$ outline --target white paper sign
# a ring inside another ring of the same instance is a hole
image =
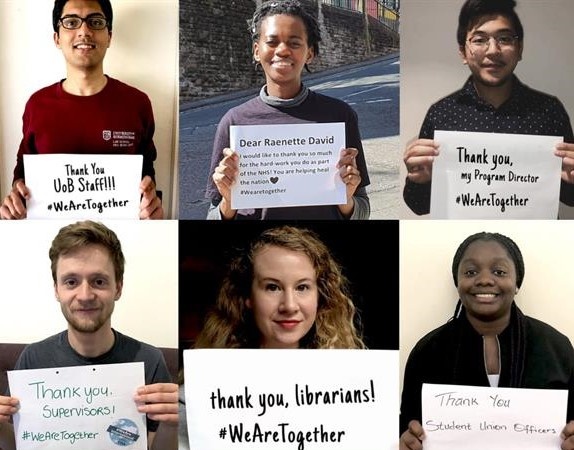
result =
[[[566,422],[568,390],[500,388],[465,386],[424,384],[422,391],[422,424],[425,431],[424,450],[502,450],[558,450],[561,444],[560,434]]]
[[[38,219],[69,218],[76,219],[138,219],[140,199],[139,186],[141,181],[143,155],[94,155],[72,154],[45,154],[41,155],[24,155],[26,182],[32,196],[27,203],[27,219]]]
[[[440,155],[434,160],[431,190],[431,217],[438,219],[557,219],[559,205],[560,175],[562,160],[553,154],[555,144],[563,141],[563,137],[494,133],[460,132],[436,130],[434,140],[439,143]]]
[[[145,384],[143,362],[134,363],[7,371],[10,394],[20,400],[20,409],[14,417],[17,450],[46,449],[60,450],[71,449],[94,450],[128,448],[132,450],[147,450],[147,439],[146,416],[137,411],[137,406],[133,399],[137,388]]]
[[[299,124],[230,126],[230,147],[239,154],[239,176],[231,191],[231,207],[235,209],[346,204],[346,188],[335,165],[339,160],[341,150],[345,148],[345,123],[320,123],[318,124]]]
[[[398,440],[399,387],[398,380],[398,351],[380,350],[337,350],[199,349],[184,351],[185,393],[190,448],[205,450],[269,450],[273,449],[304,450],[391,450]]]

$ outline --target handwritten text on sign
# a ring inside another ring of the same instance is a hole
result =
[[[232,188],[231,196],[232,208],[237,209],[321,205],[333,205],[346,203],[346,189],[336,167],[341,150],[345,148],[345,123],[323,123],[319,124],[298,124],[243,126],[230,126],[230,147],[239,154],[239,178]]]
[[[93,155],[59,154],[44,154],[42,155],[24,155],[26,184],[32,194],[27,204],[27,217],[35,219],[59,218],[104,219],[108,218],[121,219],[139,219],[139,187],[141,180],[143,155]]]
[[[133,363],[8,371],[10,394],[20,400],[20,409],[14,416],[14,422],[17,448],[21,450],[38,449],[36,448],[59,450],[71,449],[96,450],[128,447],[134,450],[147,450],[147,436],[145,415],[138,412],[133,397],[138,387],[144,385],[144,363]]]
[[[434,140],[439,143],[440,154],[433,163],[433,173],[431,189],[431,214],[434,219],[468,219],[472,218],[493,219],[557,219],[559,203],[560,175],[562,160],[553,154],[555,144],[563,141],[563,137],[492,133],[460,132],[436,130]]]
[[[422,396],[423,426],[425,433],[424,450],[458,450],[462,448],[472,450],[522,450],[526,449],[547,450],[555,450],[560,448],[560,434],[566,423],[567,400],[568,390],[494,388],[466,386],[423,384]]]
[[[262,450],[279,449],[302,450],[308,449],[335,450],[390,450],[397,441],[398,413],[398,351],[372,350],[323,350],[201,349],[184,351],[185,391],[190,447],[205,450]],[[233,376],[228,375],[232,366]]]

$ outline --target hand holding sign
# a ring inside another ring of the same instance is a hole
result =
[[[13,414],[17,412],[19,405],[19,400],[13,397],[4,396],[0,396],[0,428],[2,422],[9,422]]]
[[[562,180],[570,184],[574,184],[574,144],[568,143],[558,143],[556,146],[555,155],[562,158],[562,163],[561,176]]]
[[[27,215],[25,201],[30,199],[30,191],[25,184],[23,179],[17,179],[14,183],[10,193],[5,198],[0,209],[0,217],[3,219],[25,219]]]
[[[159,421],[174,423],[178,423],[178,385],[173,383],[155,383],[138,388],[137,394],[133,399],[139,404],[138,409],[139,412],[146,413],[149,419]]]
[[[229,148],[225,148],[223,151],[223,157],[213,173],[212,178],[218,190],[222,197],[222,201],[220,204],[220,209],[223,216],[228,219],[232,218],[236,211],[231,209],[231,191],[232,187],[236,181],[239,173],[239,155]]]
[[[561,449],[568,450],[574,450],[574,420],[570,420],[566,425],[562,431],[561,436],[563,440],[562,444]]]
[[[80,448],[84,450],[99,450],[103,448],[115,448],[129,445],[131,450],[147,450],[147,436],[145,415],[138,412],[133,396],[137,386],[144,384],[144,364],[140,362],[116,364],[8,371],[10,392],[19,398],[21,406],[19,410],[14,416],[14,424],[17,448],[21,450],[38,448],[58,450]]]
[[[438,144],[434,140],[426,139],[416,139],[408,143],[404,153],[403,160],[407,169],[407,176],[410,181],[417,183],[427,183],[431,181],[432,173],[432,168],[435,157],[439,155]]]
[[[361,175],[357,167],[356,158],[358,154],[358,150],[354,148],[347,148],[340,151],[340,158],[337,164],[341,178],[346,186],[347,200],[352,198],[361,181]]]
[[[163,208],[161,200],[157,195],[155,183],[150,176],[145,176],[140,183],[140,192],[142,196],[140,203],[140,208],[139,219],[163,219]]]
[[[423,446],[422,442],[424,438],[424,430],[422,426],[419,421],[415,420],[411,420],[408,425],[408,429],[404,431],[400,437],[399,450],[422,450]]]
[[[347,203],[339,205],[340,212],[346,217],[350,216],[353,212],[354,204],[353,197],[357,189],[361,182],[361,175],[357,167],[356,158],[358,154],[358,150],[354,148],[349,148],[341,150],[339,162],[337,163],[337,167],[339,170],[339,174],[344,183],[345,183]]]
[[[238,209],[326,205],[343,205],[347,203],[346,190],[336,165],[340,158],[340,151],[345,148],[345,123],[314,123],[308,124],[264,125],[260,126],[230,126],[230,147],[239,154],[237,182],[231,184],[231,208]],[[225,170],[219,170],[216,174],[223,185],[234,176],[234,160],[230,158]],[[357,174],[345,173],[345,176]]]

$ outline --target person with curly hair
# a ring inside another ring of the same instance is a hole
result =
[[[243,253],[231,260],[214,306],[208,314],[201,330],[195,341],[194,348],[259,348],[366,349],[361,334],[359,316],[350,295],[348,280],[326,246],[313,230],[287,225],[283,225],[267,229],[254,239]],[[180,410],[179,449],[189,449],[186,423],[185,390],[182,376],[179,391]]]
[[[210,220],[241,220],[326,219],[332,220],[354,219],[368,219],[370,214],[370,203],[366,189],[370,182],[361,140],[356,113],[346,102],[311,91],[302,81],[302,73],[319,53],[320,28],[315,17],[296,0],[264,1],[255,11],[249,24],[249,30],[252,39],[254,63],[264,71],[266,83],[257,97],[229,110],[219,122],[215,136],[206,194],[211,203],[207,216]],[[346,203],[339,205],[298,206],[255,209],[231,209],[231,189],[238,179],[240,156],[230,146],[230,125],[296,124],[313,123],[345,123],[345,148],[341,150],[337,167],[341,178],[346,187]]]
[[[213,309],[207,317],[205,324],[196,341],[196,348],[326,348],[365,348],[357,326],[358,318],[355,307],[349,293],[348,282],[340,267],[316,233],[310,230],[287,225],[266,229],[253,241],[245,253],[232,260]]]

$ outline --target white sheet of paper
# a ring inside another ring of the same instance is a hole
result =
[[[7,371],[10,394],[20,400],[20,410],[14,417],[14,422],[17,450],[41,449],[46,450],[60,450],[71,449],[96,450],[122,448],[129,446],[129,450],[147,450],[147,438],[146,415],[138,412],[133,397],[137,388],[145,384],[143,362],[132,363]]]
[[[558,450],[561,443],[560,434],[566,422],[568,390],[499,388],[424,384],[422,391],[422,424],[425,431],[424,450],[529,450]]]
[[[555,144],[563,141],[563,137],[496,133],[462,132],[436,130],[434,140],[440,144],[440,155],[434,160],[431,190],[431,217],[436,219],[557,219],[559,204],[560,178],[562,160],[553,154]]]
[[[346,204],[346,188],[339,175],[336,165],[339,160],[341,150],[345,148],[345,123],[316,123],[310,124],[258,125],[230,126],[230,147],[239,154],[239,176],[231,191],[231,203],[233,209],[251,209],[258,208]]]
[[[185,393],[190,448],[205,450],[268,450],[275,449],[294,450],[298,449],[325,450],[388,450],[394,448],[397,440],[399,402],[398,351],[386,350],[342,350],[199,349],[184,351]]]
[[[71,154],[44,154],[40,155],[24,155],[24,163],[26,178],[26,184],[32,196],[27,203],[27,219],[50,219],[61,218],[84,219],[138,219],[140,199],[139,186],[141,181],[143,155],[93,155]]]

